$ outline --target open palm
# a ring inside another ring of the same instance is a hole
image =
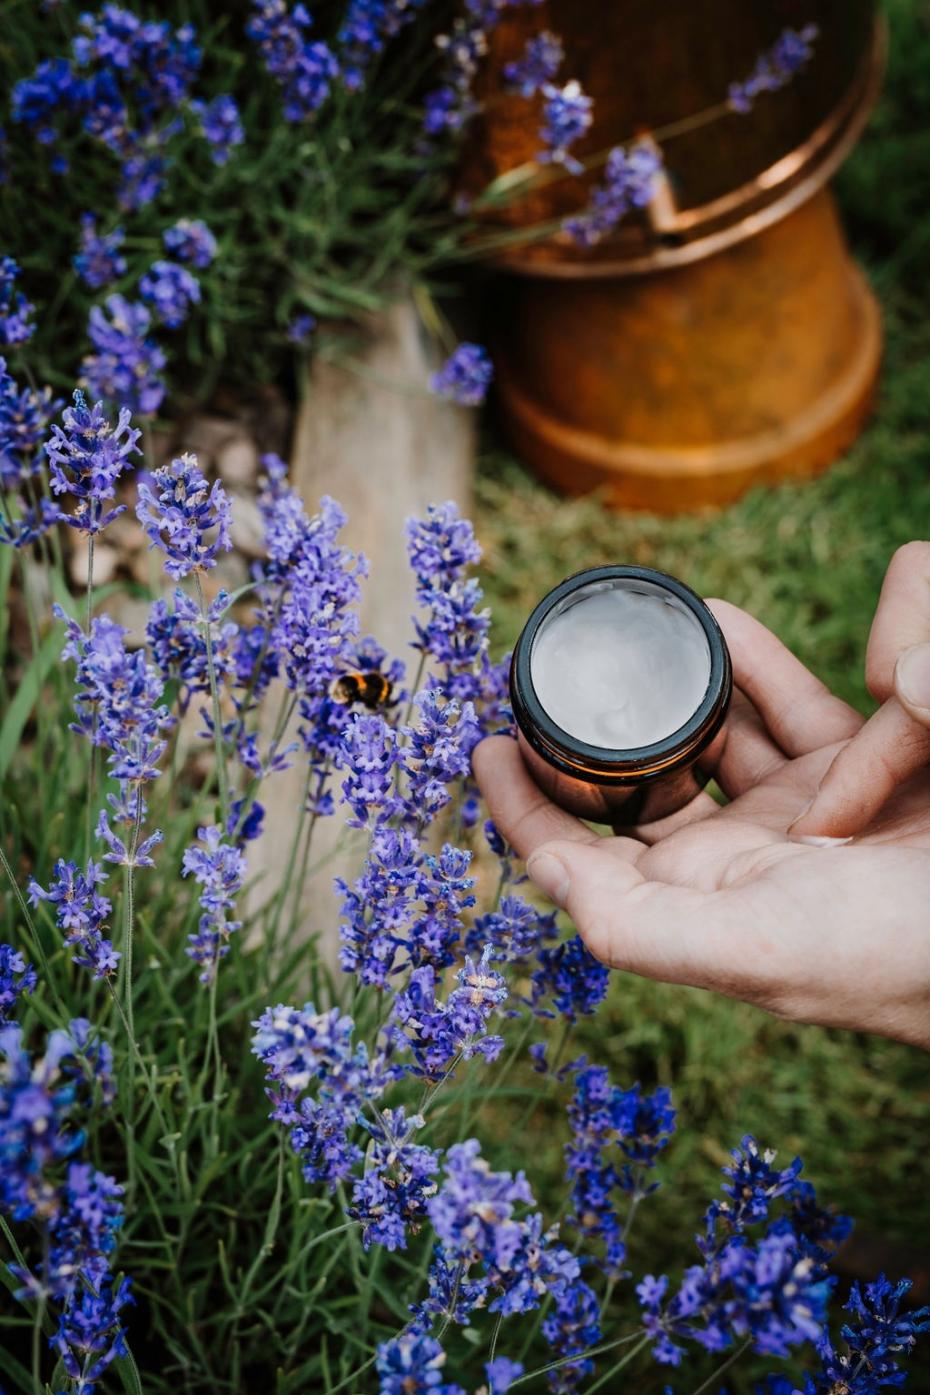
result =
[[[527,861],[532,880],[568,911],[593,954],[612,965],[659,979],[713,989],[798,1020],[856,1027],[930,1046],[930,773],[925,768],[903,780],[851,841],[818,839],[816,845],[790,837],[834,761],[863,727],[863,718],[832,694],[762,626],[730,605],[714,604],[730,645],[738,688],[714,774],[729,803],[720,808],[707,793],[675,817],[627,836],[605,837],[549,802],[528,776],[515,743],[501,737],[486,742],[475,752],[475,769],[498,827]],[[857,791],[852,781],[850,798],[874,801],[874,790]]]

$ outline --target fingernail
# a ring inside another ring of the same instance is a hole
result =
[[[852,836],[844,837],[835,837],[812,835],[792,835],[789,830],[789,840],[793,842],[814,847],[838,847],[852,842]]]
[[[570,880],[567,869],[562,861],[552,853],[540,852],[531,856],[527,863],[527,871],[533,883],[559,907],[564,908],[569,894]]]
[[[915,708],[930,709],[930,644],[925,643],[916,645],[904,651],[897,660],[895,677],[898,690],[904,701]]]
[[[787,832],[789,838],[793,838],[792,831],[798,823],[802,821],[810,811],[813,806],[815,796],[810,799],[794,819],[788,827]]]

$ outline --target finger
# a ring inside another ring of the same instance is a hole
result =
[[[880,703],[885,701],[893,694],[895,665],[901,651],[930,640],[930,542],[914,541],[898,549],[892,558],[885,576],[868,643],[866,661],[866,682],[871,693]]]
[[[787,830],[792,838],[809,837],[850,838],[863,830],[898,786],[930,761],[930,730],[916,723],[895,698],[891,698],[837,754],[823,778],[810,806]]]
[[[742,610],[724,601],[712,600],[708,603],[724,632],[733,662],[734,680],[759,712],[768,730],[788,756],[796,757],[854,735],[862,727],[863,718],[822,684],[766,627]]]
[[[746,921],[739,892],[729,890],[708,892],[646,880],[635,866],[605,857],[599,847],[570,842],[557,842],[541,846],[528,861],[527,871],[538,888],[568,912],[591,953],[606,964],[665,981],[734,992],[734,966],[744,958]]]
[[[904,651],[898,657],[894,673],[894,691],[899,702],[912,719],[924,726],[930,727],[930,643],[920,643]]]
[[[712,768],[715,779],[728,798],[733,799],[747,792],[787,762],[783,750],[770,736],[761,717],[747,697],[737,687],[734,691],[725,727],[726,741],[716,765]]]
[[[520,856],[527,857],[538,844],[554,839],[597,842],[601,838],[582,822],[550,801],[534,782],[525,767],[516,742],[509,736],[493,736],[479,743],[472,755],[473,769],[495,825]]]
[[[683,828],[701,820],[718,811],[719,805],[707,791],[702,791],[686,805],[676,812],[660,820],[638,825],[629,831],[636,839],[647,846],[651,846]]]

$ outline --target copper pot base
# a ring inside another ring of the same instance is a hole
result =
[[[830,193],[823,191],[777,225],[700,263],[651,275],[570,282],[523,278],[511,282],[512,299],[498,356],[499,399],[505,428],[518,454],[554,487],[574,495],[601,489],[611,507],[670,513],[731,502],[752,486],[811,476],[827,468],[855,439],[872,405],[881,357],[881,315],[874,296],[848,253]]]

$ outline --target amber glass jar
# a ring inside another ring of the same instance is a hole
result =
[[[515,647],[510,678],[511,698],[523,758],[536,783],[555,802],[579,817],[620,827],[656,821],[684,807],[703,788],[724,741],[723,728],[732,692],[731,662],[723,634],[705,603],[680,580],[644,567],[618,565],[594,568],[572,575],[544,597],[532,612]]]

